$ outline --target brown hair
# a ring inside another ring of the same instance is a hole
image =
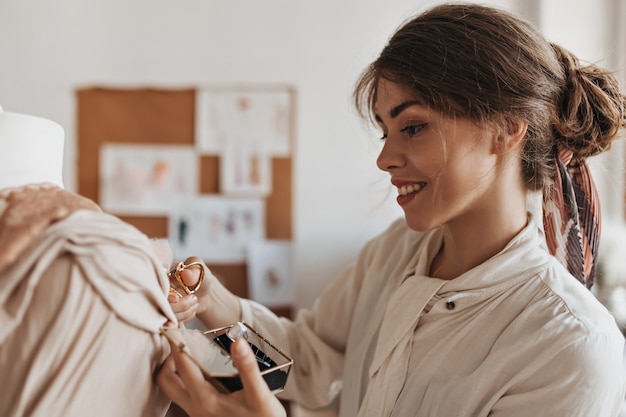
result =
[[[390,39],[378,58],[364,71],[356,85],[354,93],[355,104],[363,116],[372,115],[376,99],[378,80],[382,78],[404,86],[414,92],[417,101],[449,116],[465,117],[479,124],[510,120],[524,120],[529,123],[522,154],[522,173],[529,190],[539,190],[551,184],[554,151],[558,145],[573,151],[574,158],[584,158],[607,150],[621,128],[626,125],[625,100],[614,77],[609,72],[592,65],[582,66],[576,57],[565,49],[546,41],[542,35],[527,22],[501,10],[473,4],[445,4],[433,8],[403,24]]]

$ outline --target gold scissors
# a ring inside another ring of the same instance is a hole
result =
[[[192,263],[186,264],[182,261],[168,271],[168,275],[169,279],[174,278],[187,295],[193,294],[199,290],[203,281],[204,275],[204,267],[200,261],[190,262]],[[200,268],[200,275],[199,280],[195,287],[191,289],[184,283],[180,275],[180,272],[191,267],[199,264]],[[179,298],[184,296],[174,287],[170,285],[170,294],[176,294]]]

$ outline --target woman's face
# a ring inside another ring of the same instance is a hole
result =
[[[490,191],[496,179],[495,170],[497,158],[492,151],[494,141],[497,136],[495,130],[479,127],[468,119],[447,117],[440,113],[418,104],[406,88],[381,78],[378,84],[375,107],[376,117],[383,132],[384,144],[377,161],[378,167],[391,175],[391,182],[398,190],[397,202],[403,208],[408,225],[413,229],[423,231],[445,224],[452,225],[459,222],[476,222],[480,224],[489,220],[489,213],[493,205]]]

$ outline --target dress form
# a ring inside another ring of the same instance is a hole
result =
[[[63,160],[64,130],[59,124],[46,119],[24,114],[5,112],[0,106],[0,189],[10,188],[39,183],[50,183],[63,188],[62,173]]]

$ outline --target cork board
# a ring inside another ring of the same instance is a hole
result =
[[[89,87],[76,90],[77,108],[77,161],[78,193],[97,202],[100,194],[99,163],[102,146],[106,143],[132,144],[171,145],[195,145],[195,122],[196,88],[172,89],[140,88],[111,88]],[[271,192],[265,198],[265,230],[267,239],[292,240],[292,153],[286,156],[272,157]],[[246,263],[240,264],[209,264],[210,269],[224,281],[225,285],[236,294],[244,297],[248,296]],[[198,195],[219,194],[219,156],[209,155],[199,155]],[[168,236],[168,218],[164,216],[120,216],[123,220],[133,225],[151,238]],[[288,89],[293,101],[294,91],[286,87],[279,87]],[[290,136],[293,137],[293,122],[291,128]],[[289,117],[293,117],[293,106]],[[288,313],[287,307],[281,311]]]

